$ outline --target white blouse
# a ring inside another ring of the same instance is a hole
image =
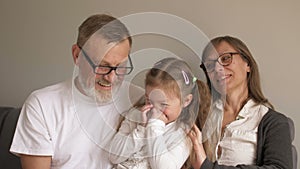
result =
[[[264,115],[268,112],[268,108],[263,105],[255,105],[255,102],[253,100],[249,100],[244,106],[239,113],[235,121],[232,122],[225,127],[223,135],[221,135],[221,131],[223,116],[223,105],[221,101],[217,101],[213,106],[212,113],[217,113],[214,116],[214,120],[209,120],[215,124],[217,133],[217,145],[215,151],[215,157],[220,165],[226,165],[235,166],[239,164],[243,164],[248,165],[255,164],[256,159],[257,139],[258,126],[260,122]],[[218,157],[218,149],[221,149],[221,153]],[[212,119],[213,115],[210,115]]]

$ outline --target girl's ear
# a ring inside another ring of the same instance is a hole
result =
[[[184,100],[183,107],[187,107],[191,102],[193,98],[193,95],[192,94],[188,94],[185,98]]]

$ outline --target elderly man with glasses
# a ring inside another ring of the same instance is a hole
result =
[[[133,69],[133,65],[129,55],[132,41],[129,32],[123,23],[117,19],[108,15],[101,14],[90,16],[80,25],[77,43],[72,46],[72,54],[75,65],[73,78],[57,84],[35,91],[28,97],[23,106],[19,119],[10,151],[20,157],[23,169],[45,169],[53,168],[57,169],[86,168],[92,169],[97,168],[112,168],[111,164],[108,159],[108,153],[107,146],[117,127],[121,113],[131,107],[134,102],[142,96],[143,92],[140,88],[132,85],[124,80],[124,76],[130,74]]]

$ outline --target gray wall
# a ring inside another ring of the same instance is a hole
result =
[[[138,0],[112,1],[97,0],[91,1],[68,0],[58,1],[28,0],[24,1],[0,0],[0,75],[1,79],[0,98],[0,105],[21,106],[25,99],[31,91],[57,82],[72,76],[73,68],[73,63],[71,55],[71,45],[75,42],[78,25],[88,16],[95,13],[107,13],[119,17],[140,12],[163,12],[173,14],[194,24],[210,38],[220,35],[229,35],[236,36],[246,42],[259,64],[263,88],[265,94],[275,106],[277,110],[294,119],[296,130],[300,130],[300,116],[298,112],[299,100],[299,90],[300,82],[298,73],[300,61],[299,53],[300,25],[300,0],[289,0],[285,1],[279,0],[249,1],[233,0],[214,0],[210,1],[194,0],[185,1],[179,0],[167,0],[161,1],[157,0],[145,1]],[[183,51],[189,52],[185,47],[167,38],[160,36],[135,36],[133,51],[135,57],[136,65],[142,64],[138,54],[147,56],[147,50],[151,48],[162,50],[152,50],[162,56],[170,51],[174,54],[179,54]],[[300,151],[300,138],[296,135],[295,144]]]

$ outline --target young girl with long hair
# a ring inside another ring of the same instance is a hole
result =
[[[150,69],[146,75],[145,84],[145,97],[131,109],[124,114],[124,118],[117,133],[111,143],[110,152],[110,159],[117,169],[126,168],[145,168],[176,169],[181,168],[191,153],[191,142],[186,134],[195,122],[198,115],[200,99],[198,89],[198,84],[204,84],[195,78],[189,66],[184,61],[174,58],[166,58],[159,61]]]

